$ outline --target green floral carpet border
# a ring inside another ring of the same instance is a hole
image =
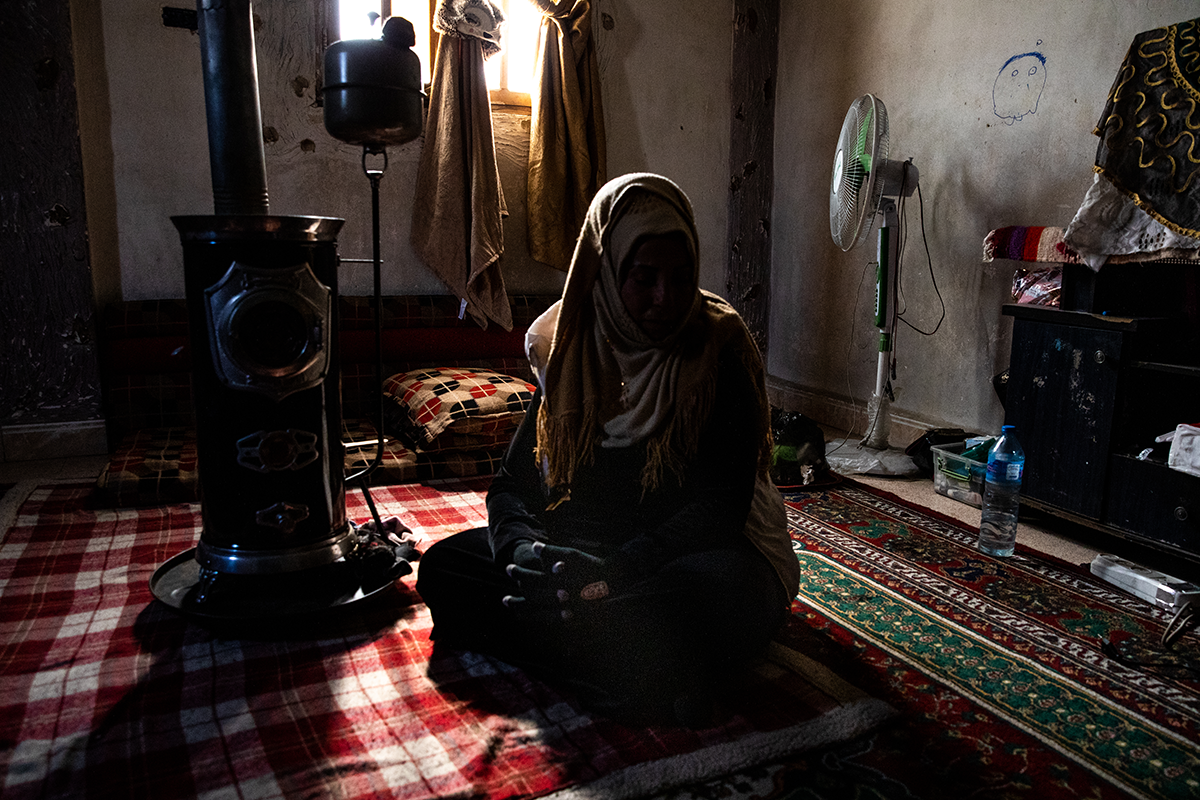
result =
[[[849,480],[828,490],[784,493],[795,550],[804,574],[792,613],[807,625],[789,626],[795,648],[812,652],[848,679],[903,712],[899,721],[881,732],[816,756],[796,760],[775,776],[771,798],[861,797],[1200,798],[1200,641],[1194,631],[1164,651],[1158,641],[1171,615],[1094,579],[1084,568],[1051,560],[1021,548],[1012,559],[996,559],[975,550],[975,529]],[[1129,666],[1104,654],[1107,639],[1126,660],[1155,662],[1154,669]]]

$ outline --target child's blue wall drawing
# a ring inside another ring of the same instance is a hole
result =
[[[1046,78],[1046,60],[1043,54],[1035,51],[1012,56],[1000,70],[993,88],[993,105],[995,115],[1001,118],[1006,125],[1011,125],[1020,120],[1027,114],[1036,113]]]

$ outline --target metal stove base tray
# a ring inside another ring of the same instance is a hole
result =
[[[220,575],[209,599],[201,604],[194,599],[200,582],[200,566],[195,559],[196,549],[192,548],[176,555],[161,565],[152,576],[149,587],[156,598],[177,612],[200,621],[264,621],[311,615],[358,604],[394,587],[396,581],[385,576],[365,583],[353,574],[349,565],[340,562],[298,572],[275,575]]]

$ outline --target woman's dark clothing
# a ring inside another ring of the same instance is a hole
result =
[[[417,588],[433,614],[435,640],[493,655],[576,687],[583,701],[601,709],[653,718],[669,711],[676,698],[710,688],[723,670],[738,660],[759,654],[785,615],[789,598],[772,565],[742,533],[754,492],[759,452],[755,425],[758,401],[752,375],[732,350],[720,356],[713,410],[701,434],[698,452],[679,477],[667,473],[655,491],[642,488],[645,447],[595,448],[593,462],[579,469],[568,499],[553,508],[533,455],[540,390],[512,442],[487,498],[489,527],[462,532],[434,545],[421,557]],[[574,548],[605,559],[613,592],[602,600],[575,604],[575,618],[564,622],[553,603],[528,603],[519,610],[505,607],[503,597],[523,593],[505,571],[518,543],[531,541]]]

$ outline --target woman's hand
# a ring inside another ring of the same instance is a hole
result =
[[[560,602],[568,602],[577,598],[588,603],[602,599],[610,594],[610,570],[605,560],[573,548],[546,545],[541,551],[542,564],[550,563],[550,570]]]
[[[508,595],[503,600],[508,608],[519,608],[527,604],[537,605],[544,612],[556,606],[561,619],[568,621],[579,611],[586,611],[586,604],[602,599],[611,593],[611,571],[604,560],[577,549],[550,545],[540,542],[522,543],[514,549],[513,562],[506,566],[507,574],[517,582],[522,592],[522,596]]]

